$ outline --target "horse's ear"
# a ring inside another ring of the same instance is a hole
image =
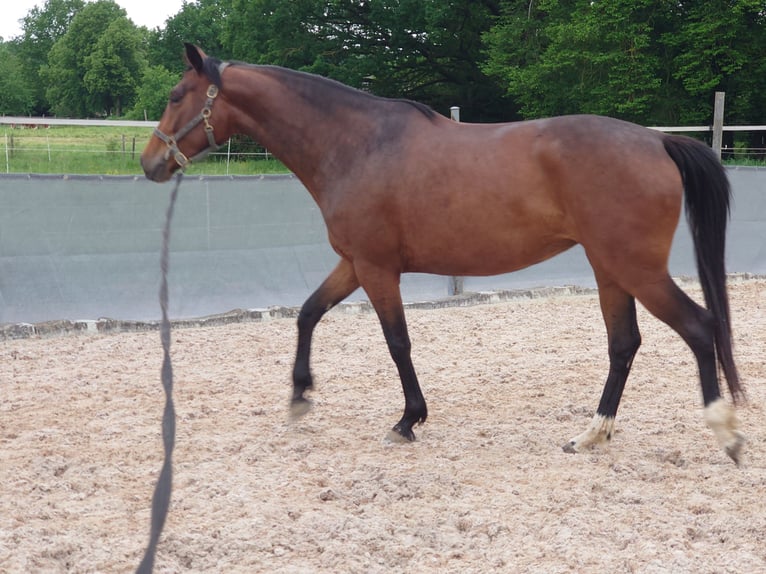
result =
[[[203,66],[203,62],[206,57],[206,55],[201,49],[194,45],[189,43],[185,43],[185,56],[187,61],[198,73],[202,73]]]

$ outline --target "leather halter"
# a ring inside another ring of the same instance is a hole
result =
[[[220,147],[215,141],[213,125],[209,121],[212,114],[212,107],[215,99],[218,95],[220,89],[214,84],[210,84],[206,92],[207,99],[200,113],[190,120],[186,125],[173,135],[167,135],[158,128],[154,128],[154,135],[166,144],[165,161],[172,156],[183,171],[191,163],[203,159]],[[190,158],[181,152],[177,143],[201,123],[204,123],[204,128],[209,146]],[[219,65],[219,75],[229,65],[226,61]]]

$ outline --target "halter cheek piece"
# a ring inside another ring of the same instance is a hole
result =
[[[207,90],[207,98],[203,109],[182,128],[176,133],[172,135],[167,135],[158,128],[154,128],[154,135],[166,144],[167,148],[164,157],[166,161],[172,156],[183,171],[190,163],[204,159],[208,155],[220,147],[215,141],[213,125],[209,122],[212,112],[213,103],[219,92],[218,87],[214,84],[210,84]],[[177,143],[201,123],[203,123],[209,146],[190,158],[181,152]],[[229,65],[224,61],[219,67],[219,74]]]

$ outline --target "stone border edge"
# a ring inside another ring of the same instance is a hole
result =
[[[74,334],[95,333],[102,334],[153,331],[159,330],[160,321],[125,320],[106,318],[94,320],[55,320],[38,323],[20,323],[0,325],[0,341],[30,338],[42,338]],[[432,300],[405,303],[405,309],[421,309],[426,310],[465,307],[523,299],[532,299],[595,294],[598,289],[571,285],[567,286],[473,292]],[[171,321],[172,328],[194,328],[226,325],[247,322],[297,318],[300,307],[275,306],[264,309],[236,309],[226,312],[197,318],[177,319]],[[340,303],[333,311],[343,313],[361,313],[374,312],[371,304],[367,301]],[[728,274],[728,284],[757,280],[766,280],[766,275],[747,273]],[[683,276],[674,278],[682,286],[698,285],[698,279],[691,277]]]

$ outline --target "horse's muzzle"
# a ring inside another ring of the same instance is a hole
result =
[[[141,156],[140,162],[146,177],[152,181],[160,183],[168,181],[172,176],[172,166],[161,156],[152,158],[148,158]]]

